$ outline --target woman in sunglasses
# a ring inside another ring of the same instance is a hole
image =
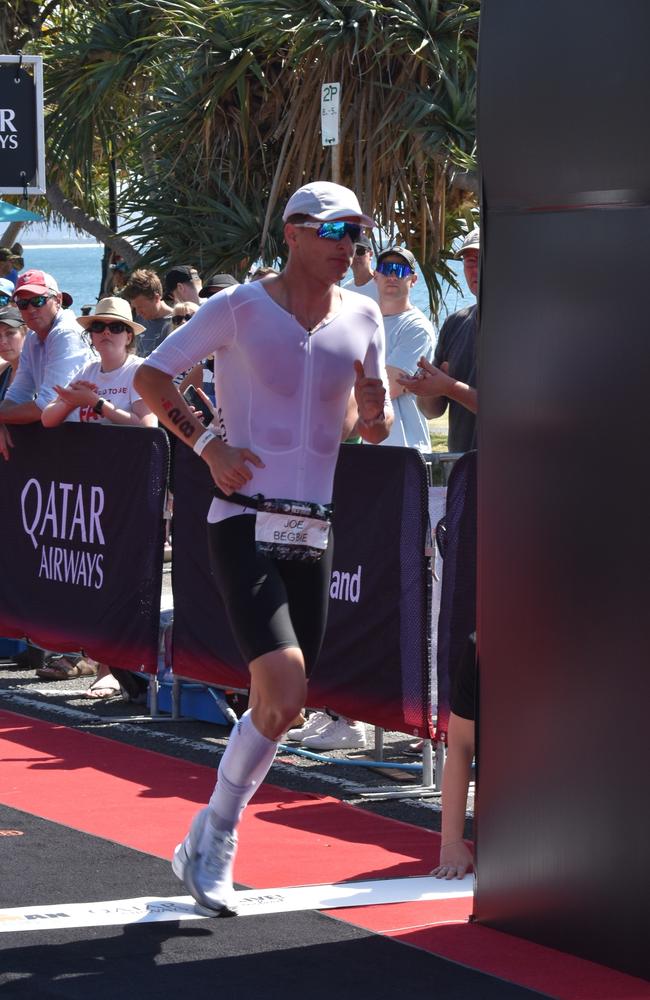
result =
[[[134,375],[143,360],[135,355],[135,338],[144,328],[133,320],[130,307],[126,300],[115,297],[108,297],[98,302],[92,315],[79,317],[77,322],[89,332],[92,346],[99,358],[88,363],[67,387],[54,385],[58,397],[43,409],[41,419],[44,427],[55,427],[65,421],[70,414],[78,409],[80,422],[120,426],[157,426],[157,420],[133,386]],[[108,664],[98,663],[96,677],[85,695],[95,701],[121,697],[123,687],[128,697],[137,698],[140,694],[139,679],[127,671],[113,670]]]
[[[88,331],[93,349],[101,360],[93,360],[81,370],[75,380],[65,387],[58,385],[54,386],[58,397],[43,409],[41,419],[45,427],[59,426],[74,410],[79,409],[79,421],[112,425],[156,426],[157,420],[133,386],[134,375],[143,360],[135,355],[135,338],[145,328],[133,320],[130,307],[124,298],[111,297],[99,300],[92,315],[78,317],[78,323]]]
[[[185,301],[174,304],[172,314],[172,327],[175,329],[190,320],[199,307],[196,303],[189,301]]]
[[[27,332],[26,326],[19,311],[10,305],[0,305],[0,399],[1,401],[16,375],[22,350]]]

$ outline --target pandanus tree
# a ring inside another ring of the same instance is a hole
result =
[[[203,272],[228,270],[241,276],[255,259],[269,263],[283,256],[281,209],[291,190],[312,179],[337,179],[353,188],[378,222],[380,241],[398,240],[410,246],[419,261],[435,308],[440,277],[449,277],[448,247],[459,231],[459,217],[472,185],[462,180],[474,154],[476,61],[479,0],[220,0],[125,0],[79,7],[66,32],[39,43],[46,58],[50,179],[86,217],[95,216],[107,228],[113,249],[117,215],[127,219],[131,254],[156,267],[193,262]],[[320,133],[321,85],[328,82],[341,83],[341,143],[334,163],[331,149],[322,147]]]
[[[441,276],[450,277],[446,251],[459,230],[459,209],[467,195],[466,187],[455,183],[474,153],[475,71],[478,1],[330,2],[326,0],[258,0],[253,4],[233,0],[204,6],[192,0],[160,0],[150,7],[160,19],[168,78],[156,94],[155,106],[142,129],[157,152],[156,172],[140,175],[131,188],[131,209],[149,205],[139,232],[154,264],[183,256],[201,267],[242,272],[255,258],[270,262],[283,254],[280,211],[291,190],[312,179],[333,179],[332,149],[322,147],[320,135],[321,85],[341,82],[341,144],[336,179],[354,188],[376,219],[386,239],[406,242],[416,254],[435,305]]]

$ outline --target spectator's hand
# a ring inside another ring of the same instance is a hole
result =
[[[69,406],[74,408],[79,407],[94,407],[100,398],[93,383],[83,380],[78,380],[65,387],[55,385],[54,388],[59,398]]]
[[[410,392],[418,396],[434,397],[447,396],[455,380],[448,375],[449,365],[444,361],[439,369],[422,356],[418,362],[418,371],[415,375],[397,379],[398,383],[405,387],[406,391]]]
[[[402,369],[392,366],[387,365],[386,368],[389,386],[389,391],[391,399],[407,393],[407,389],[400,383],[400,379],[409,378],[409,373]]]
[[[0,453],[5,461],[9,461],[10,453],[9,449],[14,445],[10,433],[5,425],[0,424]]]
[[[381,378],[372,378],[365,375],[362,361],[356,360],[354,366],[356,377],[354,387],[354,393],[360,420],[365,421],[371,421],[381,417],[384,412],[384,408],[386,392]]]
[[[249,464],[261,468],[266,467],[261,459],[249,449],[232,447],[216,437],[207,444],[202,454],[210,469],[214,482],[225,494],[229,495],[234,492],[240,492],[252,478],[252,474]]]
[[[456,878],[462,879],[472,866],[473,860],[472,853],[462,839],[441,848],[439,865],[430,873],[437,878],[449,880]]]

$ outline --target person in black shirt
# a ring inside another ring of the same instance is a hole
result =
[[[473,305],[450,315],[443,325],[437,342],[433,364],[422,357],[419,362],[419,373],[414,377],[397,379],[405,388],[417,396],[419,409],[429,419],[442,416],[449,405],[448,450],[453,453],[462,453],[476,448],[477,378],[477,306]],[[459,253],[463,260],[465,276],[470,291],[476,296],[478,288],[480,239],[479,229],[474,229],[465,237]]]

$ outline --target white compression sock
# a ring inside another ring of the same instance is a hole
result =
[[[243,714],[230,736],[226,749],[219,765],[217,782],[209,803],[212,821],[217,829],[230,831],[234,830],[245,807],[268,772],[275,756],[278,744],[266,737],[258,731],[253,723],[250,709]]]

